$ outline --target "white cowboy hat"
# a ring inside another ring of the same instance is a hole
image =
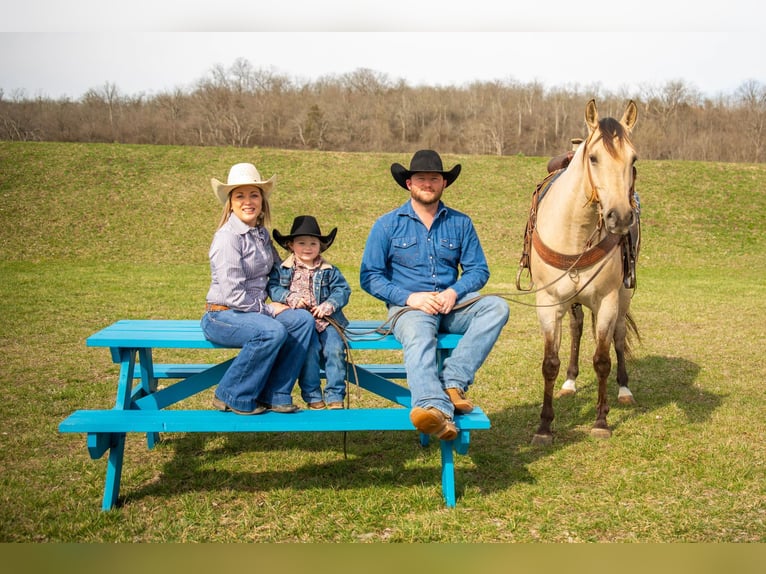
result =
[[[275,186],[276,182],[276,174],[267,180],[263,180],[255,166],[250,163],[241,163],[231,166],[226,185],[215,178],[211,178],[211,182],[214,194],[222,204],[226,204],[230,191],[238,186],[247,185],[255,185],[261,189],[265,198],[267,198]]]

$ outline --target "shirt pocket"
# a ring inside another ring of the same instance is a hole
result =
[[[447,237],[448,238],[442,238],[439,242],[437,254],[440,260],[446,262],[452,266],[457,266],[459,261],[460,253],[459,243],[456,239]]]
[[[418,251],[417,238],[414,236],[396,237],[392,239],[392,261],[396,264],[411,268],[417,267],[418,263]]]

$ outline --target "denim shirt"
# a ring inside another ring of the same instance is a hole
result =
[[[273,311],[270,305],[266,304],[268,276],[271,270],[281,262],[266,229],[262,226],[250,227],[232,213],[226,223],[215,232],[209,252],[211,275],[211,284],[205,300],[209,303],[225,305],[235,310],[247,312],[258,312],[273,316]]]
[[[479,291],[489,280],[489,268],[477,234],[471,220],[467,215],[447,207],[441,201],[430,230],[425,226],[413,210],[412,205],[409,201],[402,206],[380,217],[374,224],[367,239],[360,270],[361,287],[373,296],[386,302],[388,306],[404,306],[409,295],[414,292],[439,292],[451,287],[456,291],[459,299],[469,293]]]
[[[346,327],[349,322],[342,312],[342,308],[348,304],[352,289],[339,269],[322,259],[321,265],[314,271],[312,289],[315,300],[319,304],[328,301],[333,304],[335,311],[329,316],[342,327]],[[294,255],[290,254],[280,266],[274,268],[269,276],[268,290],[272,301],[286,303],[292,281],[294,266]]]

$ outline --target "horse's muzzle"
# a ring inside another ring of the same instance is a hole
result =
[[[613,208],[608,211],[604,219],[607,231],[614,234],[621,235],[626,235],[633,224],[635,220],[635,216],[634,212],[631,208],[627,213],[623,213],[619,210]]]

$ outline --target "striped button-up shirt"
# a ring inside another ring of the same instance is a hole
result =
[[[274,316],[271,306],[266,304],[268,279],[271,269],[281,261],[266,228],[261,226],[251,227],[243,222],[232,213],[227,221],[214,235],[209,253],[211,273],[211,284],[206,299],[208,303],[224,305],[239,311],[257,312]]]

